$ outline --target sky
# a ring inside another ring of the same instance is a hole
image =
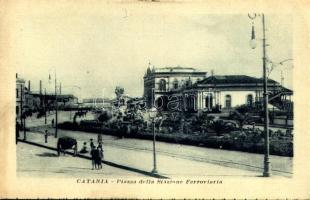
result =
[[[54,79],[50,84],[48,78],[50,73],[53,79],[56,70],[57,81],[62,83],[62,93],[73,93],[80,98],[103,97],[115,97],[114,90],[117,85],[125,88],[125,94],[132,96],[143,96],[143,77],[149,62],[157,67],[176,66],[192,67],[210,73],[212,69],[215,75],[237,75],[241,74],[258,77],[262,77],[262,24],[259,16],[253,21],[257,40],[257,48],[253,50],[249,47],[252,23],[247,14],[242,15],[226,14],[217,15],[200,12],[196,13],[142,12],[133,12],[129,9],[120,9],[116,12],[63,12],[33,12],[16,16],[14,31],[11,36],[12,45],[17,51],[13,54],[15,62],[14,66],[19,76],[32,83],[31,88],[38,91],[39,85],[39,80],[43,80],[43,88],[47,88],[48,93],[54,86]],[[292,58],[293,38],[293,19],[287,15],[265,15],[267,31],[267,54],[269,59],[276,63]],[[284,66],[279,66],[272,71],[269,77],[279,82],[282,69],[284,78],[284,87],[293,88],[292,79],[293,61],[287,61]]]

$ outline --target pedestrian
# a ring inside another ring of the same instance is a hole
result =
[[[54,127],[54,119],[52,119],[52,127]]]
[[[99,133],[97,139],[98,144],[101,143],[102,143],[102,135],[103,134]]]
[[[101,161],[104,157],[103,151],[104,152],[102,143],[103,142],[99,143],[97,149],[99,150]]]
[[[87,149],[87,142],[85,142],[83,143],[83,147],[80,152],[81,153],[87,153],[88,152]]]
[[[96,151],[95,164],[96,164],[98,169],[101,168],[102,168],[102,163],[103,153],[102,148],[98,146],[96,150],[98,151]]]
[[[94,147],[95,149],[95,146],[93,142],[93,141],[92,137],[90,140],[90,145],[91,151]]]
[[[48,140],[48,132],[46,128],[45,132],[45,136],[44,134],[45,139],[45,143],[49,142],[48,141],[47,138]]]
[[[93,171],[96,166],[95,163],[95,158],[96,154],[95,156],[96,152],[95,153],[96,149],[94,148],[92,148],[90,152],[92,163],[92,169]]]

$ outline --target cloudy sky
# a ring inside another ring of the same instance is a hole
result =
[[[134,96],[141,96],[143,92],[143,77],[149,61],[157,67],[176,66],[194,67],[200,70],[209,72],[213,70],[215,74],[221,75],[230,74],[243,74],[258,77],[262,77],[262,55],[261,40],[257,41],[257,48],[252,50],[249,45],[251,30],[251,21],[246,14],[242,15],[217,15],[200,12],[196,13],[146,12],[134,12],[123,7],[114,12],[71,12],[42,11],[16,15],[14,30],[11,36],[12,45],[17,51],[13,54],[15,62],[16,71],[26,80],[31,80],[33,90],[38,90],[39,80],[43,80],[43,84],[49,91],[54,86],[48,83],[48,77],[49,73],[53,76],[56,68],[58,81],[62,82],[63,93],[75,93],[81,98],[101,96],[104,88],[106,96],[110,97],[114,96],[114,89],[117,85],[125,87],[125,93]],[[277,62],[292,58],[292,17],[285,15],[270,15],[266,14],[266,21],[268,44],[267,53],[270,60]],[[270,77],[280,82],[280,71],[283,70],[285,87],[292,88],[292,62],[288,62],[282,67],[275,68]],[[254,22],[257,38],[261,39],[261,18],[257,17]],[[79,86],[79,89],[72,86]]]

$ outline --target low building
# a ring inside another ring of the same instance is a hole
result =
[[[83,99],[82,101],[82,105],[80,106],[87,108],[100,108],[111,109],[112,105],[112,100],[111,100],[107,98],[90,98],[86,99]]]
[[[225,110],[229,110],[234,107],[245,104],[251,107],[252,106],[262,103],[263,97],[263,79],[259,78],[252,77],[244,75],[227,75],[225,76],[212,76],[208,77],[203,80],[199,81],[190,88],[185,88],[182,92],[183,97],[184,95],[186,108],[189,110],[202,111]],[[268,83],[269,103],[279,108],[284,109],[290,109],[289,106],[290,106],[288,102],[291,102],[291,96],[293,95],[293,91],[283,87],[277,82],[271,79],[268,79]],[[287,103],[286,108],[284,105],[286,101]]]

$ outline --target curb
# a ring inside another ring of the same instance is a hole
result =
[[[157,174],[153,174],[153,173],[138,169],[123,165],[122,165],[108,161],[104,160],[102,160],[102,163],[110,166],[126,170],[142,174],[148,176],[161,179],[169,179],[169,177],[164,176]],[[32,142],[19,139],[18,138],[18,142],[22,142],[28,144],[36,146],[41,147],[52,150],[57,151],[57,149],[52,147],[47,146],[40,144]],[[90,156],[80,155],[82,154],[78,154],[75,156],[86,159],[91,160],[91,158]],[[67,154],[74,155],[74,153],[65,151]]]

